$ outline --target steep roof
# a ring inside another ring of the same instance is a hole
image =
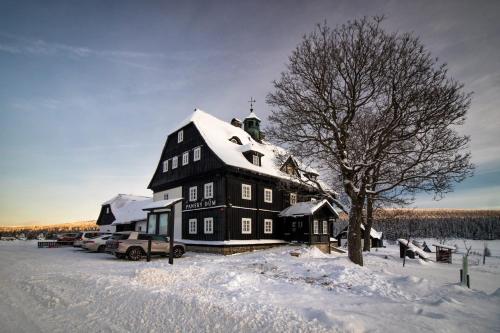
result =
[[[118,195],[107,201],[101,205],[110,205],[111,210],[116,220],[112,223],[113,225],[120,224],[128,224],[132,222],[143,220],[147,219],[147,213],[142,209],[154,200],[150,197],[131,195],[125,194],[118,194]]]
[[[197,108],[193,113],[178,126],[175,131],[176,131],[192,122],[196,127],[211,150],[227,165],[252,171],[256,173],[294,181],[294,178],[280,170],[281,164],[278,159],[278,155],[286,155],[286,151],[281,148],[264,141],[261,143],[256,141],[245,131],[241,128],[234,126],[227,122],[217,118]],[[261,158],[261,166],[253,165],[241,152],[251,150],[264,154]],[[230,141],[232,137],[237,137],[243,145],[241,145]],[[308,181],[305,177],[303,181]]]
[[[312,215],[319,209],[325,206],[338,218],[339,214],[336,211],[326,199],[319,201],[313,201],[299,202],[293,205],[288,207],[279,213],[280,217],[306,216]]]

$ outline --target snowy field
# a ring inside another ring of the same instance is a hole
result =
[[[365,267],[354,266],[341,254],[325,255],[318,251],[289,246],[239,255],[227,256],[188,253],[171,267],[167,259],[158,258],[149,263],[118,260],[107,254],[88,253],[75,248],[38,249],[35,242],[0,242],[0,332],[328,332],[491,332],[500,330],[500,241],[488,241],[492,254],[484,265],[471,265],[470,270],[472,290],[458,285],[461,254],[455,254],[451,265],[409,259],[404,269],[397,245],[391,245],[365,256]],[[482,251],[483,241],[469,241],[477,251]],[[288,253],[300,249],[301,257],[293,257]],[[448,241],[459,246],[463,251],[463,241]],[[471,261],[478,262],[479,256],[472,256]]]

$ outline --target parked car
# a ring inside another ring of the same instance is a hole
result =
[[[74,241],[73,246],[76,247],[81,247],[83,243],[83,241],[92,239],[100,236],[105,234],[95,231],[85,231],[83,232],[78,233]]]
[[[106,243],[106,251],[112,253],[118,258],[125,258],[136,261],[146,256],[148,245],[148,240],[151,240],[151,254],[158,255],[165,255],[169,254],[170,250],[169,240],[167,236],[149,234],[136,232],[119,232],[114,234]],[[173,248],[173,254],[175,258],[179,258],[184,254],[186,249],[184,244],[175,242]]]
[[[92,252],[105,252],[106,245],[106,241],[112,236],[109,234],[105,235],[101,235],[91,239],[89,239],[82,241],[82,248],[86,249]]]
[[[60,242],[74,242],[77,236],[77,233],[64,233],[66,234],[62,234],[57,237],[57,241]]]

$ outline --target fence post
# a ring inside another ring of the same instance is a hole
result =
[[[150,239],[152,238],[148,239],[147,257],[147,262],[150,262],[151,255],[151,251],[152,239]]]

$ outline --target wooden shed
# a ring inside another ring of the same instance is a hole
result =
[[[436,247],[436,262],[439,262],[452,263],[452,253],[455,249],[455,247],[450,246],[442,244],[433,244],[434,247]]]

